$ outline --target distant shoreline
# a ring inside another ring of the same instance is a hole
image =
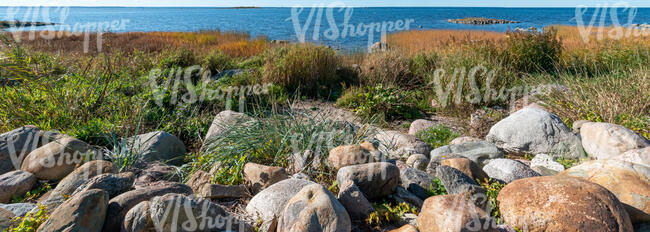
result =
[[[514,6],[510,7],[488,6],[347,6],[353,8],[483,8],[506,9],[574,9],[577,7],[559,7],[537,6],[539,7],[532,6],[520,7]],[[206,8],[229,9],[235,9],[238,7],[214,6],[56,6],[0,6],[1,7],[61,7],[84,8]],[[259,9],[262,8],[292,8],[292,6],[266,6],[262,7],[255,7]],[[635,8],[644,9],[650,9],[650,6],[639,6]],[[599,7],[593,6],[587,6],[588,9],[598,8]],[[323,7],[327,8],[326,6]]]
[[[217,7],[217,9],[259,9],[263,7],[251,6],[239,6],[237,7]]]

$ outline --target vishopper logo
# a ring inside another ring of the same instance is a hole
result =
[[[71,25],[66,23],[71,11],[70,7],[58,7],[54,8],[46,7],[8,7],[5,20],[22,23],[21,25],[12,25],[13,37],[18,43],[23,39],[22,34],[28,30],[28,40],[35,40],[37,36],[42,39],[51,40],[57,38],[62,38],[66,36],[84,36],[83,45],[84,49],[84,53],[88,53],[90,45],[90,34],[96,34],[96,44],[98,53],[102,51],[103,43],[103,33],[111,31],[116,31],[125,30],[127,24],[131,21],[128,19],[95,22],[77,23]],[[24,23],[31,23],[32,22],[41,22],[52,24],[39,27],[37,29],[35,25],[27,26]],[[51,16],[58,15],[58,20]]]
[[[149,87],[153,89],[155,102],[158,106],[163,107],[166,94],[169,94],[169,104],[173,105],[184,104],[194,104],[199,102],[219,100],[225,100],[226,110],[231,109],[233,97],[237,98],[239,102],[239,112],[244,112],[244,102],[247,96],[256,96],[269,94],[269,89],[274,84],[270,83],[240,86],[217,86],[211,85],[217,81],[214,79],[210,70],[204,69],[197,65],[186,68],[156,69],[150,71],[149,77]],[[198,82],[193,81],[193,77],[201,77]],[[162,82],[158,82],[166,74],[167,75]]]
[[[585,43],[589,43],[594,30],[596,30],[596,40],[599,41],[606,39],[610,39],[617,40],[625,38],[638,37],[645,37],[650,35],[650,25],[645,24],[643,25],[636,24],[634,21],[638,11],[636,7],[631,6],[626,2],[620,2],[610,6],[606,4],[593,7],[583,6],[585,5],[578,6],[575,10],[575,19],[582,38]],[[619,18],[619,9],[623,14],[627,14],[627,20],[623,19],[626,24],[621,24],[621,18]],[[585,15],[593,10],[592,18],[587,18],[589,24],[586,24]],[[611,28],[606,24],[608,17],[611,21]]]
[[[446,70],[441,68],[437,69],[433,72],[433,79],[429,84],[435,92],[437,98],[436,103],[443,108],[453,104],[458,105],[464,102],[472,104],[487,103],[495,101],[509,101],[511,107],[513,107],[515,101],[521,98],[529,96],[531,94],[549,94],[551,90],[548,86],[537,86],[533,87],[527,86],[515,86],[510,88],[494,86],[497,81],[498,70],[490,70],[481,65],[469,68],[465,67],[455,68],[451,73]],[[466,89],[465,86],[469,86],[469,93]]]
[[[328,40],[333,41],[349,37],[358,37],[367,36],[368,40],[367,44],[369,50],[374,43],[376,33],[380,33],[380,41],[385,43],[387,34],[389,32],[409,30],[412,24],[416,20],[409,18],[396,20],[394,21],[372,22],[361,22],[355,25],[351,21],[354,11],[354,7],[348,6],[341,2],[335,2],[326,6],[323,4],[312,6],[304,22],[300,21],[305,9],[302,5],[291,8],[291,17],[285,20],[292,22],[298,39],[302,43],[306,42],[307,34],[313,24],[312,36],[312,40],[316,41],[320,41],[321,36]],[[323,22],[323,15],[325,14],[325,22],[328,24],[328,28],[321,32],[321,26]],[[337,22],[336,17],[342,13],[343,18],[342,23]]]
[[[0,152],[8,154],[11,160],[11,164],[15,170],[20,170],[23,161],[30,152],[44,145],[54,141],[60,134],[55,131],[51,131],[43,132],[35,128],[29,127],[24,127],[14,131],[10,132],[1,137],[0,138]],[[8,165],[4,164],[3,167]]]
[[[150,211],[151,217],[155,231],[162,232],[211,231],[243,231],[241,232],[253,231],[252,227],[241,221],[228,213],[221,207],[212,203],[207,199],[198,199],[191,196],[190,197],[177,194],[168,194],[163,196],[153,198],[150,203]]]

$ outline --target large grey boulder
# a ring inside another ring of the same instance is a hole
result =
[[[244,165],[243,170],[243,174],[246,181],[250,186],[253,192],[256,193],[267,187],[272,185],[278,182],[289,178],[289,176],[285,169],[281,167],[275,167],[252,163],[249,162]]]
[[[265,221],[271,221],[275,218],[279,217],[287,202],[304,187],[311,184],[314,184],[314,182],[298,179],[286,179],[270,186],[257,194],[251,199],[246,207],[246,212],[252,216]]]
[[[92,189],[72,197],[54,211],[50,216],[38,229],[38,231],[47,232],[51,231],[54,232],[62,231],[79,232],[100,232],[104,224],[107,210],[107,204],[109,200],[108,193],[102,190],[96,189]]]
[[[582,139],[582,145],[587,153],[592,157],[599,159],[606,159],[615,157],[630,150],[645,148],[646,147],[650,147],[650,141],[631,130],[625,127],[619,125],[607,123],[597,123],[589,122],[583,124],[580,129],[580,135]]]
[[[116,173],[116,170],[112,162],[101,160],[94,160],[96,161],[91,161],[84,164],[80,167],[76,169],[62,180],[58,184],[46,200],[47,205],[51,208],[55,208],[69,195],[73,195],[74,191],[78,188],[85,183],[89,181],[89,179],[101,174],[108,173]]]
[[[135,136],[128,139],[128,143],[129,149],[135,153],[140,155],[138,165],[144,165],[150,162],[157,161],[178,165],[183,163],[184,157],[186,152],[185,145],[175,136],[163,131],[157,131]]]
[[[432,121],[421,119],[420,119],[413,121],[410,125],[409,130],[409,134],[414,136],[417,135],[418,132],[437,126],[438,124]]]
[[[241,123],[245,123],[254,119],[244,113],[240,113],[229,110],[227,110],[219,113],[214,119],[205,137],[206,140],[214,136],[219,136],[223,135],[229,131],[231,127],[237,124]]]
[[[335,169],[339,169],[346,166],[360,164],[370,163],[380,159],[381,154],[372,143],[365,142],[359,145],[345,145],[339,146],[331,150],[328,157],[328,162],[331,167]]]
[[[443,146],[431,151],[429,164],[426,171],[434,175],[436,169],[440,164],[443,159],[456,158],[466,158],[481,166],[485,165],[487,160],[504,157],[503,152],[494,144],[484,141],[479,141],[477,142],[472,142]]]
[[[580,158],[585,156],[580,140],[562,121],[559,117],[546,111],[536,108],[525,108],[520,110],[500,121],[492,127],[486,137],[487,141],[492,142],[505,151],[511,153],[522,153],[538,154],[543,153],[548,154],[554,157]]]
[[[5,209],[0,208],[0,230],[4,231],[14,225],[13,219],[17,216],[10,211]]]
[[[0,175],[0,203],[7,203],[11,200],[13,196],[22,196],[30,190],[35,186],[37,181],[36,177],[32,174],[28,172],[17,170]]]
[[[471,142],[477,142],[482,141],[482,139],[466,136],[462,136],[464,137],[458,137],[452,140],[449,144],[454,145],[466,143]]]
[[[620,155],[614,157],[613,159],[618,160],[635,163],[642,164],[648,166],[650,166],[650,147],[645,147],[647,148],[630,150]]]
[[[160,181],[180,182],[180,178],[177,173],[176,168],[165,164],[160,162],[151,162],[147,163],[146,167],[140,170],[136,170],[136,179],[134,183],[134,187],[137,188],[145,187],[150,184]]]
[[[143,201],[138,204],[128,211],[125,217],[124,223],[121,231],[128,232],[144,232],[155,231],[155,226],[151,217],[150,209],[149,205],[149,201]]]
[[[540,174],[545,175],[554,175],[565,170],[564,166],[558,162],[554,161],[553,157],[550,156],[545,154],[538,154],[531,160],[530,165],[532,169]]]
[[[427,166],[428,166],[429,160],[426,155],[420,154],[416,154],[409,156],[409,157],[406,162],[406,164],[410,166],[419,170],[425,171]]]
[[[404,203],[406,203],[410,205],[415,208],[421,208],[423,203],[423,199],[427,199],[425,198],[421,198],[415,195],[404,188],[400,186],[398,186],[393,194],[388,197],[390,199],[399,204]]]
[[[591,182],[599,185],[607,189],[617,197],[624,205],[630,217],[632,223],[650,222],[650,166],[634,163],[616,160],[592,160],[573,167],[559,174],[565,176],[570,176],[583,178]]]
[[[364,220],[368,218],[371,213],[375,211],[372,205],[354,183],[350,181],[342,184],[342,187],[339,191],[337,199],[345,208],[349,215],[351,219],[356,220]]]
[[[170,193],[165,195],[152,198],[149,202],[150,215],[156,231],[168,231],[187,232],[202,231],[211,232],[230,231],[251,232],[255,231],[253,227],[236,218],[221,207],[213,203],[208,199],[202,199],[185,196],[181,194]]]
[[[442,166],[438,167],[436,176],[440,179],[448,194],[462,194],[469,193],[469,195],[480,194],[484,194],[485,190],[479,185],[470,177],[459,170],[448,166]]]
[[[47,180],[52,180],[57,181],[62,179],[72,172],[78,164],[82,164],[87,157],[95,157],[98,153],[85,142],[69,137],[64,137],[64,138],[51,142],[34,150],[28,154],[21,165],[21,170],[23,170],[34,174],[38,179]]]
[[[509,183],[516,180],[521,179],[538,176],[541,175],[530,168],[530,167],[518,161],[513,160],[509,159],[494,159],[489,162],[483,169],[483,170],[490,178]]]
[[[120,194],[129,190],[132,186],[134,182],[135,178],[135,174],[131,172],[127,172],[125,173],[113,174],[109,173],[103,174],[93,177],[83,184],[76,189],[71,195],[75,195],[82,192],[92,189],[100,189],[104,190],[108,193],[110,198],[116,197]]]
[[[12,212],[15,216],[19,217],[23,217],[29,212],[35,208],[37,207],[37,205],[32,203],[14,203],[12,204],[0,204],[0,208],[8,210]]]
[[[332,232],[346,232],[351,230],[351,221],[349,216],[345,209],[327,189],[319,184],[312,184],[305,187],[292,198],[287,203],[278,221],[278,231],[284,231],[307,232],[315,231]]]
[[[375,135],[375,139],[379,142],[379,150],[387,154],[392,158],[398,158],[407,157],[412,154],[428,154],[433,149],[430,145],[418,138],[413,135],[408,134],[404,134],[398,131],[381,131]]]
[[[120,229],[123,225],[125,216],[131,208],[143,201],[147,201],[154,197],[164,195],[170,193],[176,193],[190,195],[194,193],[189,186],[177,183],[165,182],[161,181],[143,188],[132,190],[119,195],[109,201],[106,215],[106,222],[104,225],[103,231],[120,231]]]
[[[389,195],[393,193],[399,182],[400,176],[400,172],[397,166],[393,164],[385,162],[378,163],[373,163],[347,166],[340,169],[337,174],[337,182],[341,188],[342,184],[352,180],[366,196],[370,200],[375,200]]]
[[[422,199],[428,198],[427,190],[431,187],[433,183],[434,177],[423,171],[414,168],[408,167],[400,170],[401,186],[411,192],[417,196]]]
[[[49,132],[41,131],[37,126],[24,126],[8,132],[0,134],[0,175],[16,169],[20,169],[23,161],[30,152],[52,141],[59,134],[55,132]]]

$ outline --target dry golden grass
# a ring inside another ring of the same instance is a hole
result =
[[[101,38],[102,40],[101,52],[109,52],[118,50],[129,53],[136,50],[149,53],[156,53],[167,49],[184,48],[193,50],[197,55],[204,55],[213,50],[220,50],[233,57],[247,57],[259,54],[272,45],[264,37],[252,38],[247,33],[212,31],[201,31],[199,32],[139,32],[117,33],[104,33]],[[20,36],[20,43],[37,51],[56,53],[64,52],[68,54],[84,54],[84,42],[87,41],[88,54],[94,54],[98,52],[97,45],[97,34],[92,33],[88,35],[78,34],[66,32],[38,32],[30,40],[30,32],[15,33],[4,33],[10,38],[14,38],[14,36]],[[55,35],[53,39],[41,37],[40,34],[49,35]]]
[[[425,52],[432,52],[445,53],[451,49],[470,44],[483,43],[492,44],[498,46],[502,40],[506,38],[506,33],[483,31],[441,30],[412,30],[389,35],[388,42],[392,47],[395,47],[409,54],[415,54]],[[563,49],[567,51],[582,50],[586,49],[594,51],[613,44],[623,46],[650,46],[650,30],[643,30],[623,28],[604,27],[595,27],[590,30],[588,34],[588,40],[583,39],[580,28],[575,26],[554,25],[544,29],[556,29],[558,37],[562,40]]]
[[[495,43],[505,38],[505,33],[482,31],[472,31],[450,30],[414,30],[410,31],[401,32],[389,35],[388,42],[391,46],[398,48],[409,54],[414,54],[422,52],[440,52],[442,53],[451,47],[456,47],[469,44],[482,42]]]
[[[613,44],[625,46],[650,46],[650,30],[641,30],[628,28],[600,27],[595,27],[588,31],[578,28],[580,27],[560,25],[548,27],[557,30],[557,36],[561,38],[563,43],[563,48],[568,51],[571,51],[583,49],[596,50]]]

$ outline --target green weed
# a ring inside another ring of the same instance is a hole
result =
[[[459,135],[447,127],[442,125],[437,126],[433,127],[423,130],[417,132],[416,137],[420,138],[425,142],[433,147],[434,149],[443,146],[448,145],[451,141],[459,136]]]

